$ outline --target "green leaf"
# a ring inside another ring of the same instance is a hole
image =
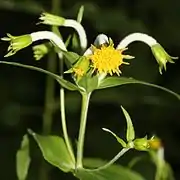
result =
[[[56,79],[62,87],[63,87],[71,91],[75,91],[78,90],[79,91],[80,90],[77,86],[72,83],[68,81],[63,79],[64,78],[58,78],[60,79]]]
[[[32,70],[38,71],[48,75],[57,80],[61,86],[67,89],[72,91],[79,90],[79,88],[75,85],[72,83],[68,81],[67,81],[59,76],[49,71],[45,70],[41,68],[36,67],[28,65],[24,65],[20,63],[12,62],[0,61],[0,63],[5,64],[16,66],[29,69]]]
[[[88,75],[83,76],[79,81],[78,84],[79,86],[84,88],[85,89],[87,93],[91,92],[96,89],[97,89],[98,83],[98,78],[99,77],[95,76],[92,77],[87,74]]]
[[[105,169],[96,171],[89,171],[85,169],[81,169],[76,172],[75,175],[77,177],[82,180],[145,180],[142,176],[135,172],[127,168],[123,167],[119,165],[114,165],[114,164],[109,167]],[[87,158],[89,159],[85,159],[84,162],[85,165],[91,168],[93,168],[101,166],[107,162],[97,159],[90,158],[92,159]]]
[[[124,140],[120,138],[114,133],[110,130],[106,128],[102,128],[103,130],[112,134],[117,140],[125,149],[126,145],[126,144]]]
[[[39,135],[33,132],[31,131],[33,130],[28,130],[29,132],[33,137],[37,143],[42,153],[45,160],[54,166],[60,169],[65,172],[68,172],[73,170],[74,168],[75,170],[75,162],[71,157],[68,151],[65,143],[63,139],[63,138],[56,136],[45,136]]]
[[[82,4],[81,7],[79,9],[77,17],[77,22],[81,23],[83,17],[84,11],[84,6]]]
[[[22,140],[20,149],[17,151],[16,158],[16,170],[17,176],[19,180],[25,180],[27,178],[28,172],[29,167],[31,159],[30,160],[29,151],[29,140],[27,135],[24,135]]]
[[[70,51],[62,51],[63,54],[67,61],[68,65],[71,65],[75,63],[76,61],[77,63],[77,61],[80,57],[78,54]]]
[[[142,81],[137,80],[132,78],[120,77],[108,77],[101,81],[100,85],[99,85],[98,89],[102,89],[107,88],[114,87],[127,84],[140,84],[149,86],[160,89],[167,92],[171,94],[180,100],[180,95],[168,89],[157,85]]]
[[[127,111],[121,106],[123,112],[126,119],[127,125],[126,136],[127,142],[132,142],[130,141],[134,140],[135,136],[135,133],[131,118],[130,117]]]
[[[79,36],[78,38],[77,34],[74,33],[72,37],[72,48],[74,49],[78,49],[80,45],[79,44]]]

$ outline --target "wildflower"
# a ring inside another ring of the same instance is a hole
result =
[[[125,49],[120,50],[116,50],[113,46],[114,45],[105,46],[107,45],[103,45],[99,48],[97,48],[94,46],[92,47],[93,51],[93,54],[89,57],[92,63],[92,66],[99,74],[104,73],[109,73],[112,77],[113,73],[116,73],[118,75],[120,75],[121,71],[120,72],[119,66],[123,64],[130,64],[123,61],[124,55],[123,57],[122,53],[124,50]]]
[[[6,41],[10,41],[10,46],[9,44],[8,50],[9,52],[4,56],[7,57],[13,55],[18,51],[28,46],[32,43],[32,39],[31,36],[27,34],[28,35],[14,36],[10,35],[12,34],[7,34],[7,37],[0,38],[2,39],[0,40]]]
[[[175,62],[171,59],[178,59],[178,57],[171,57],[164,49],[155,39],[150,36],[146,34],[140,33],[133,33],[127,36],[119,43],[118,48],[125,48],[131,43],[137,41],[141,41],[145,43],[150,47],[153,54],[156,60],[159,65],[159,71],[161,75],[163,67],[166,71],[166,63],[168,62],[173,63]]]
[[[159,71],[161,75],[162,73],[162,72],[163,67],[165,71],[166,69],[166,64],[167,62],[172,63],[173,63],[175,62],[171,59],[178,59],[178,57],[173,57],[169,55],[159,43],[156,44],[151,47],[151,49],[153,54],[156,59],[157,63],[158,61],[159,67]]]
[[[116,49],[115,50],[114,45],[112,40],[107,38],[108,37],[103,34],[101,34],[96,38],[95,43],[97,46],[92,45],[90,49],[88,49],[85,53],[90,60],[93,71],[95,71],[99,74],[104,74],[102,73],[113,75],[113,73],[115,73],[119,76],[121,72],[119,68],[122,64],[130,64],[128,63],[123,61],[123,59],[130,59],[135,57],[133,57],[128,55],[124,55],[122,54],[127,48],[120,49]]]
[[[65,44],[60,37],[55,34],[55,33],[48,31],[40,31],[38,32],[32,32],[34,33],[18,36],[13,36],[9,34],[7,34],[7,37],[1,38],[1,40],[8,41],[10,41],[10,46],[8,47],[8,51],[9,51],[7,55],[4,56],[7,57],[13,55],[18,51],[30,45],[34,42],[40,40],[50,40],[53,44],[54,45],[59,48],[59,49],[63,51],[67,51]]]
[[[77,32],[79,37],[81,48],[84,49],[87,47],[87,40],[86,33],[83,27],[80,23],[75,20],[71,19],[66,19],[62,17],[48,13],[42,13],[39,19],[42,21],[40,23],[48,25],[54,25],[59,26],[70,27],[74,28]]]

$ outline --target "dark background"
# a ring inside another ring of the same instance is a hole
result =
[[[180,123],[179,119],[180,111],[180,103],[176,98],[169,94],[156,89],[140,85],[129,85],[110,89],[95,91],[90,102],[90,107],[88,117],[87,133],[85,145],[85,155],[109,159],[118,152],[119,146],[113,138],[101,130],[102,127],[109,128],[119,135],[123,136],[125,131],[125,120],[120,109],[122,104],[132,117],[136,132],[137,137],[150,136],[154,134],[158,135],[162,139],[165,149],[165,157],[172,167],[177,180],[180,178],[180,143],[179,139]],[[93,43],[96,36],[100,33],[104,33],[111,37],[114,41],[115,45],[124,37],[130,33],[135,32],[141,32],[146,33],[152,36],[163,45],[170,55],[175,56],[180,56],[180,37],[179,33],[180,25],[179,21],[180,15],[180,0],[153,0],[149,1],[139,0],[119,0],[114,1],[94,0],[75,1],[71,0],[62,1],[59,8],[62,16],[75,19],[80,5],[85,5],[85,11],[82,23],[86,30],[89,44]],[[31,128],[35,131],[41,133],[42,129],[42,118],[44,106],[44,100],[46,80],[46,76],[40,73],[20,68],[13,67],[1,64],[0,67],[0,179],[9,180],[17,179],[15,169],[15,156],[20,144],[22,137],[26,132],[27,128]],[[13,35],[19,35],[29,33],[40,30],[48,30],[49,26],[37,25],[39,14],[43,11],[51,12],[51,1],[9,0],[0,0],[0,37],[4,37],[7,32]],[[131,77],[160,85],[170,89],[178,93],[180,92],[180,75],[179,70],[180,64],[178,60],[175,64],[167,64],[167,71],[160,75],[158,71],[158,66],[148,46],[142,43],[137,42],[129,46],[128,54],[134,55],[136,58],[132,60],[131,65],[122,67],[123,76]],[[76,93],[67,91],[66,100],[68,127],[71,138],[77,138],[79,122],[80,104],[80,96]],[[48,57],[44,57],[41,61],[34,61],[31,47],[18,52],[14,57],[4,58],[8,44],[4,42],[0,42],[0,60],[14,61],[41,67],[46,69]],[[38,168],[40,164],[41,154],[32,140],[32,161],[29,179],[38,179]],[[52,129],[52,134],[62,135],[58,105],[55,105],[54,119]],[[52,168],[49,173],[50,179],[67,178],[64,174],[59,172],[56,168]],[[124,156],[119,162],[125,165],[136,155],[136,152],[132,152]],[[62,28],[62,34],[66,37],[71,30]],[[143,166],[143,174],[150,180],[147,175],[149,171],[148,168]],[[58,83],[56,96],[58,104]]]

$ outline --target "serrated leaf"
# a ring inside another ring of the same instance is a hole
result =
[[[74,84],[68,81],[67,81],[59,76],[49,71],[45,70],[41,68],[36,67],[28,65],[25,65],[20,63],[12,62],[0,61],[1,64],[6,64],[15,66],[25,68],[32,70],[38,71],[50,76],[56,80],[57,80],[60,85],[65,88],[71,91],[79,90],[79,88]]]
[[[101,81],[100,85],[99,85],[98,89],[102,89],[107,88],[114,87],[127,84],[140,84],[145,85],[156,88],[160,89],[171,94],[180,100],[180,95],[166,88],[150,83],[142,81],[137,80],[132,78],[122,77],[108,77]]]
[[[27,178],[28,172],[29,167],[31,159],[30,160],[29,151],[29,140],[27,135],[24,135],[22,140],[20,149],[17,151],[16,158],[16,173],[19,180],[25,180]]]
[[[132,121],[127,111],[121,106],[123,113],[126,119],[127,125],[126,136],[127,142],[132,142],[130,141],[134,140],[135,136],[135,133]]]
[[[112,134],[122,146],[123,147],[125,148],[126,146],[126,144],[124,140],[120,138],[114,133],[110,130],[106,128],[102,128],[103,130]]]
[[[56,136],[45,136],[39,135],[29,130],[29,132],[33,137],[37,143],[43,155],[44,159],[52,165],[60,169],[65,172],[69,172],[75,169],[75,163],[74,159],[72,159],[68,151],[65,143],[63,139],[63,138]]]
[[[122,166],[113,164],[109,167],[105,169],[97,171],[88,171],[84,169],[77,170],[77,171],[75,174],[75,176],[82,180],[145,180],[141,175],[129,169]],[[90,158],[84,160],[84,165],[87,167],[92,168],[90,169],[95,168],[104,165],[106,162],[102,160],[98,159]]]

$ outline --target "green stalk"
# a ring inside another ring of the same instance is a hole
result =
[[[91,93],[85,94],[87,93],[82,93],[82,101],[81,114],[80,125],[78,141],[77,148],[77,154],[76,169],[81,168],[83,167],[83,163],[82,162],[83,158],[83,154],[84,144],[85,134],[87,118],[88,109],[90,97]]]
[[[95,169],[86,169],[86,171],[93,172],[105,169],[112,165],[113,164],[121,157],[128,151],[131,149],[129,148],[123,148],[116,156],[115,155],[113,159],[112,159],[104,165],[99,167]]]
[[[65,142],[69,153],[73,161],[74,163],[75,161],[75,159],[72,147],[70,142],[69,139],[67,131],[66,119],[65,114],[65,95],[64,88],[61,87],[60,90],[60,104],[61,116],[62,128]]]
[[[61,121],[63,133],[64,138],[67,149],[71,157],[73,162],[75,162],[75,159],[73,151],[69,138],[67,130],[66,118],[65,111],[65,91],[63,87],[61,85],[60,90],[60,105],[61,117]],[[61,53],[57,54],[59,55],[59,67],[60,77],[62,77],[63,79],[64,67],[63,69],[64,65],[64,64],[63,60],[62,55]],[[53,27],[53,32],[54,32],[60,36],[61,38],[61,35],[57,27]]]

